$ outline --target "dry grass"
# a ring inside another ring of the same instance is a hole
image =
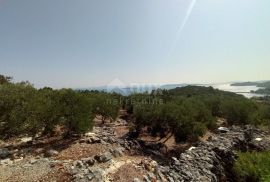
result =
[[[1,166],[0,167],[0,181],[3,182],[38,182],[36,181],[43,182],[54,181],[58,182],[71,181],[71,176],[68,174],[63,165],[59,165],[52,168],[50,162],[41,160],[39,160],[35,163],[31,165],[30,165],[29,164],[29,159],[25,159],[19,162],[18,161],[15,165]],[[28,165],[28,167],[25,167],[25,165]]]
[[[135,166],[131,164],[127,164],[122,166],[116,172],[110,176],[111,180],[112,178],[114,182],[129,182],[133,181],[134,178],[137,178],[141,180],[143,179],[143,172],[140,170],[135,168]]]
[[[168,134],[168,136],[164,138],[161,139],[160,137],[154,137],[146,133],[143,134],[138,138],[146,142],[147,143],[164,143],[166,146],[168,150],[172,150],[177,146],[179,145],[175,142],[175,140],[174,136],[170,137],[165,143],[165,141],[170,134]]]
[[[125,135],[129,132],[129,126],[119,126],[115,127],[115,134],[117,137],[121,137]]]
[[[207,131],[205,135],[199,138],[199,140],[204,142],[208,140],[210,136],[214,135],[209,131]]]
[[[56,159],[61,160],[77,160],[83,158],[91,157],[97,155],[101,153],[103,153],[108,150],[107,147],[102,144],[88,144],[82,143],[84,144],[77,143],[70,146],[70,147],[60,152]]]
[[[49,173],[41,178],[39,181],[40,182],[46,182],[50,181],[59,182],[71,182],[72,180],[72,176],[65,170],[64,166],[60,165],[56,165],[58,166],[55,166],[53,170]]]

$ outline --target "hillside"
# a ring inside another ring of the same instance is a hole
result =
[[[243,156],[240,152],[254,151],[259,152],[269,150],[270,143],[269,133],[257,128],[265,129],[269,126],[270,116],[270,106],[268,100],[256,99],[249,99],[237,94],[218,90],[211,87],[192,86],[180,87],[169,90],[158,89],[148,93],[125,95],[95,91],[63,89],[57,90],[47,87],[40,89],[36,89],[28,82],[13,83],[10,77],[2,77],[0,88],[0,138],[0,181],[16,182],[23,181],[68,181],[83,182],[87,181],[100,182],[118,181],[122,182],[155,181],[159,182],[168,181],[226,181],[231,178],[238,182],[242,176],[234,175],[232,168],[238,153]],[[267,173],[255,173],[258,179],[266,177]],[[248,178],[250,174],[243,170],[244,177]]]

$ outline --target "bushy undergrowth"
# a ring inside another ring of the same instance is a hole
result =
[[[155,136],[165,137],[168,133],[172,133],[178,142],[187,140],[188,139],[196,139],[200,136],[204,135],[208,129],[212,129],[216,127],[216,118],[221,117],[226,119],[229,125],[244,125],[248,124],[261,125],[268,125],[270,121],[270,107],[266,104],[261,104],[255,101],[233,93],[217,90],[210,87],[189,86],[170,90],[158,90],[154,91],[150,94],[136,94],[129,96],[127,100],[131,102],[126,103],[124,107],[134,116],[134,122],[137,133],[143,128],[147,127],[150,133]]]
[[[119,104],[113,104],[109,101],[118,95],[108,94],[97,92],[81,92],[68,89],[54,90],[50,88],[36,89],[30,84],[28,82],[18,83],[10,83],[10,77],[1,77],[0,92],[0,133],[1,137],[8,137],[22,135],[26,134],[34,136],[38,134],[52,134],[56,126],[64,126],[67,134],[72,133],[82,133],[91,130],[93,126],[93,120],[96,115],[100,115],[106,118],[114,119],[117,115],[117,112],[119,108]]]
[[[262,152],[244,153],[240,153],[237,161],[234,165],[234,170],[237,177],[239,181],[259,182],[269,182],[270,180],[270,153],[269,151],[267,152]]]
[[[152,135],[156,136],[165,137],[169,133],[173,133],[175,136],[177,141],[184,141],[190,138],[195,138],[204,134],[208,127],[210,128],[215,125],[215,121],[210,112],[203,103],[194,99],[190,98],[191,99],[178,100],[178,102],[170,102],[159,105],[157,104],[146,105],[142,104],[138,104],[134,106],[134,115],[136,119],[135,123],[138,130],[139,130],[146,126],[148,128]]]

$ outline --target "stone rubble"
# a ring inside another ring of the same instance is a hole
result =
[[[11,153],[10,152],[7,148],[4,148],[0,149],[0,159],[4,159],[8,157]]]
[[[236,150],[245,151],[253,149],[257,150],[261,150],[262,144],[263,144],[265,150],[270,148],[270,141],[267,134],[261,131],[257,130],[252,130],[248,128],[244,129],[238,128],[233,127],[230,131],[212,136],[207,142],[199,142],[197,146],[192,148],[192,150],[188,150],[180,155],[178,159],[173,158],[170,166],[160,167],[160,172],[165,175],[168,181],[211,181],[226,181],[226,178],[230,176],[231,169],[235,160],[237,159],[237,155]],[[256,139],[259,133],[264,143],[259,144],[261,142],[256,141],[254,146],[255,137]],[[252,148],[248,147],[252,146]]]
[[[68,173],[72,176],[72,180],[76,182],[85,182],[89,181],[98,182],[110,181],[108,174],[116,170],[120,167],[131,162],[136,169],[144,171],[144,174],[141,179],[135,178],[132,180],[135,182],[177,182],[179,181],[208,182],[226,181],[230,176],[232,166],[237,157],[236,151],[262,151],[270,149],[270,137],[268,133],[248,127],[243,128],[237,127],[231,127],[225,132],[220,130],[217,134],[212,134],[208,140],[200,142],[190,148],[180,155],[170,158],[168,163],[160,163],[152,159],[148,154],[154,155],[160,157],[166,157],[159,153],[158,148],[161,146],[147,146],[142,141],[131,138],[127,136],[120,138],[115,135],[113,127],[95,127],[93,133],[88,133],[78,140],[79,143],[96,144],[96,143],[108,145],[110,149],[97,155],[73,161],[71,160],[59,161],[52,158],[60,153],[55,150],[49,150],[45,151],[45,156],[51,158],[32,158],[22,165],[24,169],[31,168],[44,162],[52,167],[59,164],[65,168]],[[0,150],[0,166],[10,166],[25,160],[24,157],[18,157],[14,159],[9,158],[11,153],[6,147]],[[131,161],[118,160],[126,155],[126,153],[134,151],[138,154],[142,154],[146,157],[136,164]]]
[[[252,130],[248,127],[243,129],[238,127],[232,127],[225,132],[220,130],[220,133],[214,134],[205,142],[199,142],[199,143],[180,155],[172,158],[170,164],[166,165],[161,165],[150,158],[146,158],[136,167],[144,170],[145,174],[143,177],[143,181],[148,182],[156,181],[157,182],[167,182],[190,181],[199,182],[226,181],[227,177],[234,162],[237,158],[236,150],[244,151],[253,150],[262,151],[270,148],[270,139],[268,134],[259,130]],[[94,136],[101,139],[100,140],[110,144],[117,143],[121,145],[122,147],[112,149],[91,159],[90,164],[86,162],[88,160],[82,160],[82,164],[76,169],[77,173],[74,174],[74,181],[82,182],[87,181],[100,181],[104,180],[104,175],[106,175],[105,169],[97,167],[91,168],[95,163],[111,163],[112,159],[120,157],[124,155],[125,150],[138,150],[138,152],[147,151],[147,149],[141,141],[137,140],[129,140],[128,137],[119,139],[115,137],[111,128],[102,128],[102,132]],[[142,180],[135,178],[133,178],[137,182]],[[262,138],[259,141],[255,138]]]
[[[46,150],[45,156],[48,157],[52,157],[57,155],[60,153],[58,151],[51,149],[47,151]]]

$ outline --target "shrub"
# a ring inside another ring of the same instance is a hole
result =
[[[10,83],[12,81],[12,77],[1,75],[0,76],[0,85]]]
[[[103,123],[108,119],[111,121],[115,120],[117,118],[119,109],[121,108],[122,100],[122,96],[118,94],[114,93],[108,93],[96,91],[91,91],[86,90],[82,91],[78,91],[87,98],[88,98],[92,105],[92,114],[101,116],[102,118]]]
[[[224,116],[227,120],[229,124],[248,124],[252,123],[252,119],[251,114],[257,111],[256,105],[247,99],[237,99],[227,98],[227,99],[222,101],[222,111]]]
[[[91,111],[92,110],[92,106],[90,100],[86,97],[70,89],[63,89],[59,91],[59,103],[61,104],[60,111],[62,117],[65,125],[67,126],[68,130],[68,132],[73,132],[80,133],[88,131],[92,129],[94,116]]]
[[[153,136],[160,136],[161,138],[165,137],[168,133],[172,133],[175,137],[178,142],[184,141],[189,138],[197,138],[205,133],[207,127],[211,128],[214,124],[214,120],[211,113],[203,103],[198,101],[194,99],[189,98],[184,100],[180,99],[172,101],[167,103],[161,104],[138,104],[134,106],[134,113],[136,129],[139,131],[146,126]]]
[[[129,103],[124,106],[129,109],[129,113],[133,114],[135,121],[135,128],[139,131],[144,127],[148,128],[152,135],[163,137],[167,133],[173,133],[177,141],[184,141],[189,138],[198,138],[198,136],[202,136],[208,129],[216,129],[216,117],[222,117],[226,119],[229,124],[244,125],[248,124],[259,125],[268,125],[270,122],[269,115],[270,107],[265,104],[256,102],[239,95],[233,93],[221,91],[208,87],[188,86],[186,87],[178,88],[167,91],[165,90],[160,90],[154,91],[150,94],[134,94],[128,97]],[[148,102],[156,99],[161,99],[163,103],[155,102]]]
[[[259,182],[258,181],[266,182],[270,181],[270,151],[266,152],[240,153],[237,161],[234,165],[234,170],[240,182],[241,181]]]
[[[35,103],[36,93],[35,89],[31,85],[25,84],[5,84],[0,87],[0,101],[1,99],[0,106],[1,110],[0,115],[0,120],[2,124],[1,127],[1,134],[8,135],[14,135],[28,133],[35,133],[39,127],[38,122],[35,117],[37,108]]]
[[[66,125],[69,132],[78,132],[78,133],[87,131],[91,129],[93,125],[93,120],[94,114],[92,114],[92,104],[90,99],[74,91],[69,89],[57,90],[53,90],[49,88],[46,88],[38,90],[25,81],[24,83],[14,84],[2,84],[0,87],[0,136],[7,137],[26,134],[34,136],[38,133],[43,132],[43,134],[48,134],[52,132],[57,125]]]

